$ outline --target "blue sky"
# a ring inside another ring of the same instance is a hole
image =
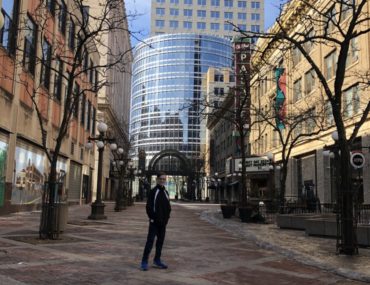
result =
[[[126,10],[129,15],[138,15],[134,17],[136,18],[129,17],[130,30],[135,33],[135,34],[139,39],[143,39],[149,35],[150,31],[150,12],[151,0],[126,0]],[[265,29],[269,27],[273,24],[275,20],[278,15],[279,11],[278,7],[279,7],[281,3],[285,2],[285,0],[265,0]],[[134,39],[132,41],[134,45],[137,40]]]

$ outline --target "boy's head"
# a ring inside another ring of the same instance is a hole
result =
[[[157,175],[157,184],[161,185],[162,187],[166,182],[166,173],[162,172],[159,172]]]

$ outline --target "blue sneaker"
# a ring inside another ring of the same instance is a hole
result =
[[[153,263],[154,267],[162,269],[166,269],[169,267],[161,261],[159,260],[154,260]]]
[[[143,261],[142,260],[141,265],[140,267],[142,271],[147,271],[148,269],[148,263]]]

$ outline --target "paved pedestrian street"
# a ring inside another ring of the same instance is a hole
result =
[[[113,203],[106,203],[106,213],[109,219],[102,221],[86,220],[90,210],[90,206],[73,206],[69,208],[69,216],[67,228],[59,241],[41,241],[37,239],[40,212],[21,213],[0,217],[0,284],[13,285],[30,284],[34,285],[89,284],[136,284],[174,284],[196,284],[203,285],[218,284],[222,285],[241,284],[365,284],[360,282],[348,280],[317,268],[301,264],[275,252],[260,248],[252,241],[235,236],[224,230],[201,219],[200,215],[203,210],[218,210],[220,205],[184,204],[173,204],[173,209],[163,250],[163,260],[169,265],[169,269],[163,270],[151,267],[145,272],[138,270],[146,238],[148,224],[143,203],[139,203],[121,212],[113,212]]]

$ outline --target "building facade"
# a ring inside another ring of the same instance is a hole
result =
[[[280,117],[276,117],[276,124],[284,123],[284,119],[299,111],[302,116],[311,113],[310,117],[295,128],[291,134],[293,138],[301,134],[308,134],[320,130],[320,132],[300,141],[292,150],[288,165],[288,173],[286,183],[286,199],[298,200],[312,190],[322,203],[335,203],[337,198],[337,183],[338,179],[335,160],[327,151],[335,148],[331,134],[336,130],[330,104],[326,97],[324,89],[312,67],[297,49],[282,53],[285,49],[277,46],[275,50],[269,54],[268,60],[264,64],[259,61],[258,54],[253,57],[252,62],[259,67],[260,73],[252,78],[252,105],[259,107],[265,115],[274,103],[280,90],[284,96],[284,111],[280,122]],[[343,87],[342,114],[347,132],[351,133],[352,129],[359,120],[369,99],[369,88],[361,84],[361,74],[366,74],[370,67],[368,43],[370,39],[369,33],[365,33],[353,40],[347,57],[346,72]],[[267,127],[262,123],[256,125],[251,131],[250,141],[252,154],[266,157],[267,153],[272,153],[274,160],[274,169],[270,177],[274,182],[269,185],[277,187],[280,173],[275,166],[281,162],[282,156],[282,144],[277,131],[271,125]],[[313,43],[307,43],[305,47],[313,61],[318,65],[329,85],[333,91],[337,64],[336,58],[339,47],[334,45],[327,45],[324,41]],[[370,204],[370,178],[369,163],[365,163],[363,169],[355,170],[348,174],[351,178],[354,186],[353,191],[358,191],[360,202]],[[370,141],[370,122],[366,119],[354,141],[352,151],[363,153],[367,162],[370,158],[368,148]],[[306,8],[297,1],[291,1],[282,19],[291,32],[299,31],[297,14]],[[329,1],[321,1],[317,6],[318,11],[331,11],[332,7]],[[268,40],[260,39],[256,45],[262,50],[267,46]],[[285,123],[282,129],[283,138],[293,126]],[[343,13],[342,24],[345,26],[351,13]],[[324,29],[326,33],[334,32],[334,28],[329,26]],[[365,5],[364,14],[369,11],[369,5]],[[275,24],[271,31],[275,32],[279,27]],[[319,119],[320,124],[315,123],[313,118]],[[339,7],[335,7],[336,11],[340,11]],[[319,32],[321,27],[315,27]]]
[[[0,32],[0,107],[3,113],[0,119],[0,178],[0,213],[31,209],[40,205],[42,192],[49,170],[49,164],[43,148],[40,124],[41,119],[46,134],[46,147],[52,150],[55,146],[55,138],[59,131],[64,110],[67,85],[66,77],[69,66],[63,59],[73,54],[77,38],[75,33],[78,28],[71,18],[65,16],[68,9],[74,10],[70,1],[58,1],[48,5],[39,1],[28,1],[11,0],[3,1],[2,12],[6,21]],[[74,104],[74,109],[66,136],[63,141],[57,165],[58,181],[64,184],[60,192],[62,200],[74,203],[80,203],[91,198],[92,174],[94,170],[94,153],[85,149],[84,145],[90,135],[94,133],[97,101],[93,90],[95,74],[85,71],[75,78],[74,87],[77,95],[79,90],[86,90]],[[96,67],[99,63],[99,54],[92,51],[84,57]],[[87,50],[94,47],[91,42]]]
[[[100,56],[100,63],[104,66],[118,62],[113,67],[101,72],[99,79],[108,83],[98,91],[98,105],[97,120],[105,122],[108,126],[108,136],[116,139],[117,144],[125,150],[126,156],[130,147],[129,138],[129,122],[130,110],[131,88],[131,69],[133,60],[132,55],[130,38],[127,18],[124,1],[116,1],[116,8],[110,11],[110,21],[117,23],[117,28],[109,30],[101,35],[101,40],[98,49]],[[111,167],[111,163],[115,157],[107,146],[104,155],[103,180],[102,191],[103,199],[108,200],[113,199],[118,189],[118,181],[112,176]],[[95,17],[102,18],[102,5],[105,5],[106,0],[89,0],[85,3],[90,6],[89,13]],[[95,166],[98,167],[98,156],[96,156]],[[93,185],[93,189],[96,189],[96,185]]]
[[[226,37],[230,39],[236,34],[234,25],[244,31],[249,31],[258,32],[263,30],[264,24],[264,0],[247,1],[227,0],[152,0],[151,17],[151,34],[154,35],[168,33],[189,33],[218,35],[222,37]]]
[[[134,52],[132,91],[131,124],[130,132],[133,144],[132,155],[137,156],[140,148],[146,151],[148,161],[161,150],[172,149],[177,150],[190,158],[200,158],[205,150],[205,133],[204,122],[201,122],[200,105],[206,93],[204,81],[206,73],[210,67],[232,67],[232,48],[229,40],[214,36],[191,34],[169,34],[151,37],[146,42],[137,46]]]

